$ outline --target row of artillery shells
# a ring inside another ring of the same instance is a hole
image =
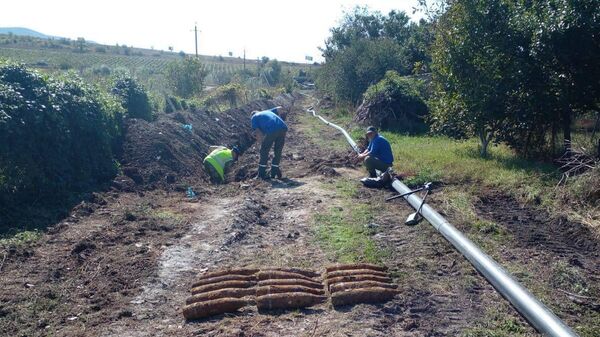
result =
[[[326,301],[322,281],[317,273],[313,271],[294,268],[282,268],[261,270],[249,268],[237,268],[217,271],[203,274],[192,284],[192,296],[187,299],[183,312],[184,316],[187,320],[204,318],[211,316],[235,311],[249,305],[256,305],[259,310],[292,309],[307,307]]]
[[[349,264],[328,266],[323,276],[313,271],[295,268],[283,268],[265,269],[243,268],[221,270],[203,274],[192,284],[191,297],[187,298],[183,313],[187,320],[198,319],[220,314],[232,312],[249,305],[256,305],[259,311],[279,309],[294,309],[308,307],[325,302],[330,294],[333,307],[362,303],[372,303],[388,301],[398,293],[388,274],[385,267],[369,264]]]
[[[259,272],[257,276],[259,280],[257,291],[257,307],[260,311],[264,310],[283,309],[292,309],[308,307],[325,302],[326,298],[323,288],[322,281],[316,273],[307,271],[302,272],[298,270],[269,270]]]
[[[389,301],[398,293],[396,285],[392,284],[392,280],[389,276],[385,267],[369,264],[353,264],[349,265],[338,265],[327,267],[324,276],[326,287],[331,297],[331,302],[334,307],[364,303],[377,303]]]

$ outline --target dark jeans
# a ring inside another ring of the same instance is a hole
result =
[[[285,143],[286,130],[280,130],[273,133],[266,135],[263,140],[261,145],[260,152],[260,156],[259,165],[266,166],[268,160],[270,149],[274,144],[274,156],[272,161],[272,165],[278,166],[281,160],[282,151]]]
[[[382,172],[386,171],[391,165],[386,163],[375,157],[367,156],[364,160],[364,164],[371,177],[376,177],[376,170],[378,170]]]

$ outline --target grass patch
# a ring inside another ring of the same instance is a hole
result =
[[[313,117],[311,113],[306,112],[297,116],[300,122],[296,127],[311,139],[326,149],[332,149],[338,151],[343,151],[351,149],[349,145],[341,133],[331,127],[326,125],[317,118]],[[343,127],[347,126],[351,121],[350,114],[346,112],[324,109],[317,112],[326,119],[331,121]]]
[[[375,231],[364,226],[372,221],[373,217],[372,211],[369,205],[363,204],[354,204],[346,208],[335,207],[331,209],[326,213],[317,214],[313,217],[316,224],[316,238],[324,249],[331,254],[334,261],[342,263],[353,263],[357,262],[380,263],[385,257],[386,253],[382,250],[378,248],[375,242],[371,237]]]
[[[176,222],[180,222],[182,221],[184,217],[171,211],[167,210],[158,210],[154,211],[151,211],[150,214],[151,217],[161,220],[170,220]]]
[[[42,236],[42,232],[35,230],[26,230],[11,234],[7,234],[1,237],[0,238],[0,249],[5,249],[10,247],[15,248],[20,248],[28,246],[38,241]]]
[[[537,197],[550,193],[549,188],[554,185],[558,176],[558,172],[552,165],[524,160],[517,157],[512,150],[503,145],[491,146],[489,157],[485,158],[480,157],[478,151],[478,141],[474,139],[463,141],[456,141],[446,137],[408,136],[387,132],[383,132],[384,136],[390,141],[396,160],[393,168],[398,172],[404,172],[411,176],[408,180],[420,183],[426,180],[432,181],[441,180],[449,184],[469,183],[474,184],[481,184],[516,193],[528,200],[533,200]]]
[[[461,336],[464,337],[495,337],[518,336],[522,336],[526,335],[527,331],[523,324],[516,319],[512,318],[506,318],[504,319],[499,319],[492,322],[485,327],[479,327],[471,328],[464,332]]]
[[[351,179],[345,178],[340,178],[328,184],[335,189],[337,193],[336,194],[346,199],[352,199],[358,197],[359,186],[356,181]]]
[[[489,237],[501,243],[507,235],[506,231],[500,226],[494,222],[482,219],[476,214],[473,197],[473,192],[455,187],[449,185],[441,195],[444,201],[444,208],[456,218],[461,223],[471,226],[471,229],[479,235]]]

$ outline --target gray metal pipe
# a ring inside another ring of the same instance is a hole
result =
[[[421,211],[422,216],[455,247],[459,252],[465,256],[478,271],[538,330],[545,335],[555,337],[579,336],[555,315],[497,263],[480,249],[437,212],[427,204],[423,204]],[[403,196],[415,210],[421,205],[422,199],[414,194]],[[412,191],[399,180],[395,180],[391,186],[400,194]]]
[[[449,242],[495,287],[539,332],[547,336],[556,337],[577,337],[578,335],[536,298],[497,263],[480,249],[431,207],[427,204],[423,204],[420,214]],[[360,151],[355,143],[344,129],[318,116],[312,108],[307,110],[328,125],[340,130],[357,153]],[[415,194],[403,196],[413,208],[418,209],[422,203],[422,199]],[[403,194],[411,191],[406,185],[397,179],[391,184],[398,193]]]

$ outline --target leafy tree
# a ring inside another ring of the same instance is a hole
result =
[[[515,88],[513,75],[519,73],[514,60],[518,52],[518,33],[511,29],[509,22],[512,13],[509,7],[501,1],[473,0],[464,0],[453,3],[437,24],[436,38],[432,48],[432,67],[434,71],[435,93],[432,103],[432,118],[434,130],[457,136],[474,135],[481,140],[481,155],[486,156],[488,145],[491,141],[499,139],[501,131],[505,130],[509,122],[509,112],[505,104],[510,101],[512,92]]]
[[[195,58],[187,57],[180,61],[175,61],[168,65],[167,70],[167,78],[170,85],[176,95],[187,98],[197,95],[202,92],[206,77],[208,73],[199,60]]]
[[[358,103],[367,88],[381,79],[388,70],[394,70],[405,75],[410,73],[410,66],[405,61],[401,54],[401,47],[391,39],[379,39],[375,40],[361,39],[356,41],[349,47],[334,54],[321,69],[317,78],[317,83],[322,90],[330,94],[337,99],[354,103]]]
[[[430,60],[428,51],[432,38],[429,25],[424,21],[418,24],[410,22],[409,17],[402,11],[390,11],[386,16],[377,11],[372,12],[366,7],[355,7],[353,11],[345,14],[339,26],[330,29],[331,34],[325,42],[325,47],[321,49],[326,60],[317,82],[319,86],[337,99],[357,103],[368,86],[380,80],[388,70],[394,70],[402,74],[409,74],[413,72],[428,72]]]
[[[275,85],[281,82],[281,74],[282,68],[280,63],[275,59],[267,61],[261,70],[261,74],[267,81],[269,85]]]
[[[599,59],[600,51],[600,8],[597,1],[591,0],[547,0],[543,1],[538,0],[520,3],[518,10],[520,21],[527,25],[527,31],[531,33],[531,55],[535,63],[539,65],[540,71],[548,75],[547,81],[544,89],[551,95],[544,95],[544,99],[554,97],[553,103],[556,113],[559,117],[565,143],[565,148],[569,146],[571,139],[571,124],[577,114],[589,110],[597,110],[600,99],[600,63]]]
[[[600,31],[600,8],[590,0],[518,1],[461,0],[448,2],[447,10],[436,23],[435,42],[432,47],[435,95],[431,103],[433,129],[457,136],[477,135],[480,139],[484,156],[490,141],[504,141],[524,155],[536,155],[548,152],[548,147],[553,148],[558,130],[562,129],[566,148],[569,144],[572,120],[577,114],[598,108],[600,94],[600,68],[597,56],[600,51],[600,44],[597,38]]]
[[[127,111],[127,118],[140,118],[149,121],[151,121],[153,117],[151,104],[147,93],[143,86],[133,77],[126,75],[120,75],[115,79],[112,91],[114,95],[118,96],[124,109]]]
[[[84,51],[85,45],[86,47],[86,42],[84,38],[82,37],[78,37],[77,40],[77,45],[80,53],[83,53]]]

